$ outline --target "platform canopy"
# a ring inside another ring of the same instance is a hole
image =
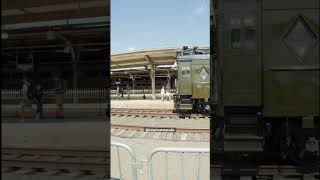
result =
[[[76,48],[80,53],[80,60],[84,59],[93,61],[97,60],[101,61],[103,56],[105,62],[109,49],[109,25],[110,21],[109,12],[109,1],[105,0],[15,0],[1,0],[2,10],[2,18],[1,33],[3,57],[5,60],[14,61],[14,57],[20,53],[32,53],[35,60],[39,60],[44,63],[53,63],[71,61],[70,54],[70,46]]]
[[[176,48],[161,48],[159,49],[144,49],[130,52],[114,54],[111,55],[111,70],[124,68],[141,67],[146,67],[149,65],[173,65],[175,62]]]
[[[110,5],[108,0],[23,0],[1,0],[2,10],[2,25],[21,23],[41,21],[45,21],[66,19],[70,19],[88,17],[92,17],[105,16],[110,13],[109,8]]]

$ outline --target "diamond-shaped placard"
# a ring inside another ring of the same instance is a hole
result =
[[[205,80],[207,78],[208,74],[208,73],[205,68],[206,67],[203,67],[199,74],[202,79]]]
[[[295,23],[289,30],[285,36],[283,40],[287,47],[297,56],[299,60],[302,60],[306,53],[316,42],[317,38],[308,25],[303,19],[302,17],[298,17],[298,18]]]

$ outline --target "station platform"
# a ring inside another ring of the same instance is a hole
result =
[[[123,97],[119,96],[115,94],[112,94],[110,95],[111,99],[120,100],[144,100],[143,96],[144,94],[130,94],[130,96],[127,95],[129,94],[123,94]],[[145,96],[146,100],[152,100],[152,94],[145,94]],[[157,100],[161,99],[161,94],[155,94],[156,99],[159,99]]]
[[[75,121],[71,122],[67,121],[57,121],[53,120],[45,122],[46,123],[40,122],[29,121],[23,122],[10,122],[6,123],[2,122],[2,131],[1,133],[2,147],[30,148],[49,149],[51,148],[56,149],[71,149],[94,150],[104,150],[109,148],[109,132],[105,130],[110,128],[109,124],[104,121],[92,121],[89,119],[86,121]]]
[[[160,100],[138,100],[124,99],[122,100],[111,100],[111,108],[118,108],[137,109],[160,109],[169,110],[173,110],[174,106],[174,105],[173,101],[163,101],[163,102]]]
[[[75,118],[80,117],[80,118],[87,117],[87,118],[100,117],[104,115],[108,106],[107,107],[107,103],[93,103],[89,104],[64,104],[64,116],[67,117]],[[1,117],[4,118],[16,118],[20,117],[21,106],[19,105],[2,105],[1,110]],[[43,116],[46,117],[55,117],[56,113],[56,108],[57,110],[56,104],[43,104]],[[36,111],[36,105],[32,103],[32,107],[25,108],[24,113],[24,117],[35,117]]]

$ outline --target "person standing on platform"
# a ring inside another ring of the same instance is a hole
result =
[[[164,101],[165,91],[164,85],[163,87],[162,85],[161,93],[161,97],[162,103]]]
[[[120,91],[120,88],[118,84],[117,86],[117,91],[116,89],[117,96],[120,96],[120,92],[119,94]]]
[[[129,83],[127,86],[127,95],[128,95],[127,99],[130,99],[130,93],[131,89]]]
[[[33,106],[32,105],[31,103],[32,99],[32,93],[31,84],[28,80],[27,77],[24,77],[23,80],[22,90],[21,94],[22,92],[21,108],[20,112],[20,116],[22,119],[23,122],[24,120],[25,112],[25,108]]]
[[[122,83],[120,86],[120,91],[121,97],[123,100],[124,89]]]
[[[38,119],[42,118],[42,114],[43,100],[43,90],[40,83],[38,83],[35,90],[34,95],[34,99],[36,103],[37,107],[36,114],[36,120],[40,120]]]
[[[171,101],[171,90],[169,84],[167,84],[166,89],[166,101],[169,101],[167,100]]]
[[[57,109],[56,114],[56,118],[60,118],[62,119],[64,118],[63,113],[64,96],[66,91],[66,84],[62,76],[56,76],[54,80],[55,84],[55,88],[54,89],[56,97],[56,103]]]
[[[117,97],[121,96],[120,95],[120,81],[118,82],[119,81],[114,82],[116,83],[117,89],[116,88]]]

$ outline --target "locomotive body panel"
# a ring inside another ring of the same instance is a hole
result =
[[[319,27],[319,9],[305,9],[301,8],[284,10],[265,10],[263,13],[263,25],[264,29],[263,38],[263,65],[264,69],[263,78],[263,84],[264,90],[263,96],[264,102],[263,115],[266,117],[286,117],[309,116],[319,116]]]
[[[192,76],[193,74],[192,81],[192,98],[195,99],[205,99],[207,100],[210,96],[210,72],[209,61],[207,60],[194,60],[192,66]]]

